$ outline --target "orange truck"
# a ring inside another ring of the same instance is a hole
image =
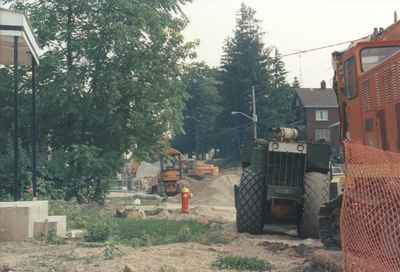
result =
[[[335,88],[340,103],[341,139],[349,139],[370,146],[394,152],[400,152],[400,27],[399,22],[386,29],[375,29],[374,34],[367,38],[354,43],[352,47],[344,52],[335,52],[333,56],[335,67]]]
[[[373,34],[354,42],[346,51],[333,53],[333,61],[335,70],[334,87],[338,98],[340,113],[340,122],[341,140],[350,140],[355,143],[391,152],[400,152],[400,21],[385,29],[374,29]],[[336,184],[341,186],[331,191],[336,194],[331,194],[331,201],[323,205],[320,210],[320,219],[319,223],[321,240],[325,246],[335,248],[341,246],[341,234],[340,229],[341,209],[343,200],[342,187],[346,187],[347,178],[344,182],[332,182]],[[374,176],[375,180],[380,180],[378,176]],[[345,154],[346,158],[352,154]]]

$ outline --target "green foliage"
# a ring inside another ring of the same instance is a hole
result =
[[[54,190],[63,192],[63,198],[68,201],[75,197],[81,203],[93,200],[101,202],[105,199],[105,195],[109,188],[109,185],[113,176],[113,170],[121,167],[119,155],[114,153],[104,154],[102,150],[93,146],[79,145],[74,145],[68,150],[54,153],[53,158],[47,164],[47,169],[46,180],[50,182],[53,186],[49,187],[47,195],[51,195]]]
[[[85,205],[80,205],[76,202],[54,201],[50,201],[49,208],[49,215],[64,215],[68,217],[67,224],[67,229],[87,229],[89,225],[90,225],[98,221],[109,220],[112,216],[113,211],[111,210],[104,209],[104,207],[95,204]]]
[[[115,176],[120,167],[119,163],[126,152],[131,151],[139,158],[149,158],[162,147],[161,137],[167,131],[180,131],[186,86],[182,80],[186,60],[193,56],[194,43],[186,43],[182,33],[188,21],[179,8],[190,0],[115,1],[101,0],[70,0],[26,1],[0,0],[0,4],[10,4],[28,15],[41,45],[46,48],[39,70],[38,110],[40,154],[44,163],[49,146],[52,151],[52,162],[39,164],[43,192],[52,198],[58,198],[65,188],[65,199],[75,197],[83,201],[101,201],[109,185],[109,178]],[[11,89],[12,79],[7,69],[1,69],[0,74],[0,141],[12,131],[12,92],[3,90]],[[21,84],[21,119],[22,135],[24,148],[28,149],[30,141],[29,123],[30,117],[29,80]]]
[[[212,69],[203,63],[195,63],[190,67],[185,79],[187,83],[187,89],[188,99],[184,111],[184,134],[176,137],[173,142],[174,147],[183,152],[191,154],[201,154],[209,151],[216,145],[216,140],[214,135],[216,130],[216,118],[222,112],[221,102],[221,98],[218,91],[218,83],[216,80],[216,71]]]
[[[294,88],[301,88],[301,84],[298,78],[296,77],[295,76],[292,84],[293,89]]]
[[[121,219],[115,221],[113,236],[114,241],[138,247],[139,246],[149,246],[167,244],[181,242],[196,241],[202,237],[209,230],[208,226],[199,224],[191,221],[180,221],[180,222],[169,220],[143,220]]]
[[[250,271],[258,271],[256,272],[270,271],[272,270],[272,266],[269,262],[255,258],[251,258],[232,256],[228,256],[226,257],[219,257],[212,265],[213,268],[216,268],[220,270],[227,270]]]
[[[121,219],[113,217],[113,210],[95,204],[87,205],[78,205],[77,203],[60,201],[51,201],[49,207],[49,215],[58,215],[62,214],[67,216],[68,229],[87,229],[88,233],[84,240],[90,242],[85,245],[98,245],[95,242],[103,243],[107,241],[137,247],[167,244],[182,242],[197,242],[208,245],[229,243],[231,239],[225,236],[221,226],[215,226],[205,225],[192,221],[155,220]]]
[[[105,248],[103,252],[104,258],[106,260],[110,260],[114,258],[115,257],[120,257],[124,255],[124,253],[119,249],[115,246],[113,244],[107,243]]]
[[[107,241],[110,236],[111,232],[111,227],[110,225],[107,221],[101,220],[98,221],[90,223],[87,227],[87,233],[85,237],[85,241],[90,242],[103,242]]]
[[[10,138],[8,138],[8,143],[0,147],[0,178],[1,182],[0,191],[0,200],[10,200],[13,196],[15,189],[14,166],[14,147],[12,142]],[[26,193],[26,189],[30,186],[30,179],[31,175],[30,168],[30,161],[27,153],[25,149],[23,148],[20,142],[18,146],[19,154],[19,163],[20,167],[19,176],[22,186],[21,191]]]
[[[239,157],[239,146],[252,140],[253,136],[252,122],[243,116],[230,114],[234,111],[252,115],[252,88],[255,87],[257,112],[259,119],[259,137],[267,137],[269,129],[276,125],[282,126],[292,118],[292,114],[290,110],[292,95],[286,80],[287,72],[281,57],[277,49],[274,56],[271,55],[272,49],[267,47],[263,42],[265,36],[260,26],[260,22],[256,17],[256,11],[243,4],[237,16],[237,24],[232,37],[228,38],[225,45],[220,76],[218,77],[221,82],[220,90],[222,98],[223,111],[217,120],[220,128],[219,137],[219,145],[225,157]]]
[[[56,230],[52,229],[48,231],[47,238],[47,243],[49,244],[58,245],[65,244],[65,239],[62,237],[57,236]]]

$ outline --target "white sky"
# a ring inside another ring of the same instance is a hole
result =
[[[396,0],[280,0],[276,1],[260,0],[193,0],[193,4],[188,4],[184,9],[191,22],[185,33],[187,40],[199,39],[201,44],[198,50],[199,59],[213,66],[219,66],[224,41],[232,32],[235,26],[235,16],[242,2],[257,10],[257,18],[261,20],[263,29],[265,33],[265,44],[276,46],[283,55],[294,51],[308,49],[350,40],[353,40],[372,33],[374,27],[386,27],[394,22],[394,11],[397,10],[400,18],[400,1]],[[286,67],[289,72],[288,79],[291,83],[295,75],[302,78],[302,87],[318,87],[322,79],[326,80],[330,86],[332,81],[331,55],[333,51],[346,48],[342,46],[302,55],[301,59],[297,56],[285,58]]]

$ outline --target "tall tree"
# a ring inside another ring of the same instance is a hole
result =
[[[257,108],[259,137],[267,137],[269,129],[273,126],[286,124],[290,118],[290,108],[292,96],[291,90],[286,80],[287,73],[282,58],[277,49],[274,56],[270,53],[274,52],[263,43],[265,36],[260,26],[260,22],[256,17],[256,11],[243,3],[237,16],[237,24],[232,37],[227,39],[222,60],[220,81],[222,82],[221,89],[224,111],[219,117],[220,133],[220,145],[223,152],[226,156],[238,157],[239,153],[238,146],[253,140],[252,120],[239,115],[232,116],[232,112],[237,111],[252,116],[252,87],[256,93],[256,104]]]
[[[221,136],[222,151],[233,156],[232,151],[238,151],[237,146],[242,141],[249,141],[252,136],[248,133],[240,134],[250,126],[250,121],[239,116],[231,116],[232,111],[238,111],[246,114],[251,115],[251,91],[254,86],[257,94],[257,100],[260,107],[263,103],[265,98],[273,84],[273,79],[272,60],[270,56],[270,50],[266,48],[263,42],[264,34],[259,26],[260,22],[256,17],[256,11],[242,3],[241,8],[237,16],[237,24],[233,36],[227,40],[224,49],[224,54],[222,58],[221,77],[221,94],[223,98],[224,111],[219,119],[221,130]]]
[[[216,71],[212,69],[203,63],[195,63],[190,68],[186,79],[187,83],[187,87],[188,99],[184,111],[184,135],[178,135],[174,140],[174,146],[183,152],[191,154],[195,154],[199,155],[207,152],[215,146],[215,133],[216,119],[222,109],[220,105],[221,101],[221,98],[218,92],[218,83],[216,80]]]
[[[41,62],[39,74],[40,78],[39,109],[41,143],[52,148],[55,162],[59,157],[61,167],[49,167],[52,177],[61,181],[72,180],[79,182],[79,178],[70,178],[69,174],[82,175],[88,165],[76,158],[80,156],[99,162],[96,169],[107,164],[111,167],[107,173],[96,171],[85,171],[99,176],[88,176],[85,182],[93,185],[96,190],[103,183],[102,179],[114,175],[124,153],[130,151],[142,158],[147,157],[162,144],[161,136],[167,131],[180,129],[185,90],[182,78],[185,61],[192,53],[193,43],[185,43],[182,32],[187,24],[187,20],[180,10],[180,6],[191,0],[152,0],[148,1],[130,0],[68,0],[26,1],[25,4],[16,4],[15,0],[0,0],[1,3],[10,3],[23,10],[29,15],[40,42],[47,50]],[[64,164],[71,165],[75,169],[62,172]]]
[[[293,81],[292,86],[294,88],[301,88],[301,84],[298,78],[298,77],[295,76]]]

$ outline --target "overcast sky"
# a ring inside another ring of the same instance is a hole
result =
[[[185,33],[187,40],[199,39],[201,44],[198,50],[199,59],[213,66],[219,66],[224,41],[232,32],[235,26],[235,16],[242,2],[254,8],[257,12],[257,17],[262,20],[262,28],[266,32],[265,43],[270,46],[276,46],[283,55],[299,50],[303,50],[350,40],[353,40],[372,33],[374,27],[386,27],[394,22],[394,11],[397,10],[400,18],[400,1],[396,0],[280,0],[276,1],[260,0],[193,0],[192,4],[187,5],[184,9],[191,22]],[[295,76],[301,77],[303,87],[318,87],[322,79],[326,80],[330,86],[332,79],[331,55],[333,51],[342,49],[347,46],[327,49],[312,53],[302,55],[301,59],[297,56],[284,58],[288,72],[290,83]]]

